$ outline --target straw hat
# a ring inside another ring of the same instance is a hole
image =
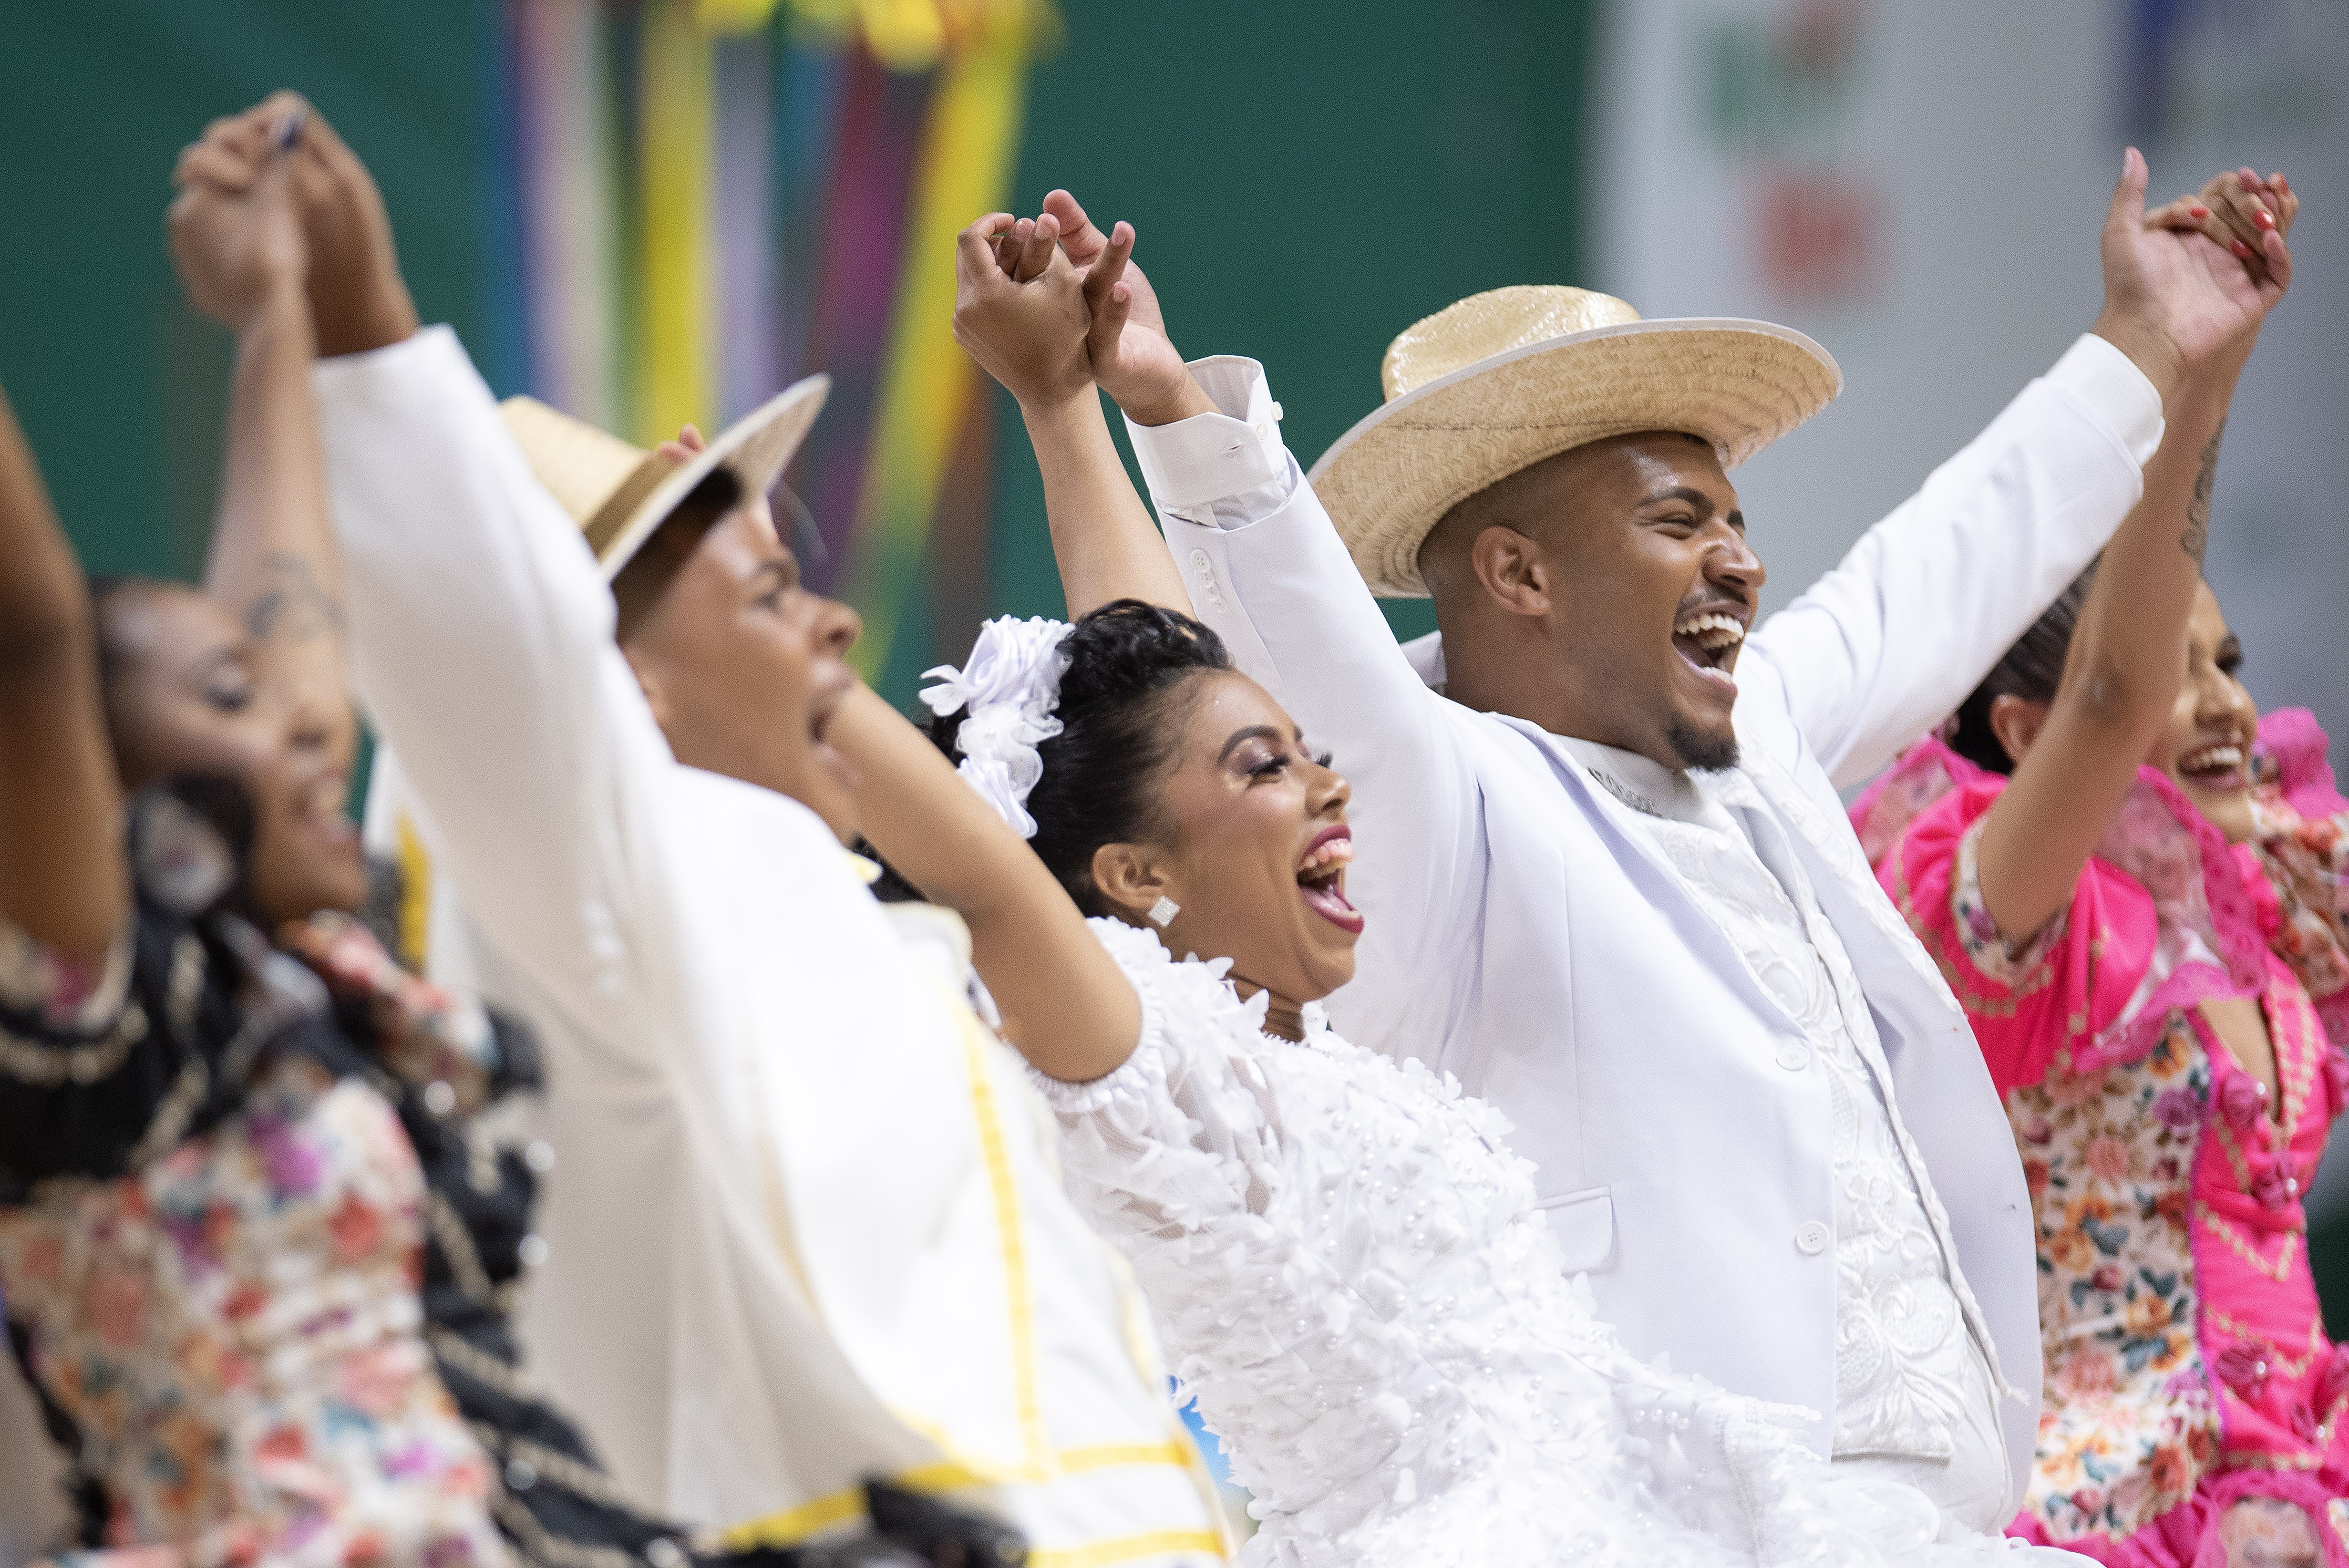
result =
[[[830,378],[821,374],[803,378],[709,442],[703,451],[682,462],[648,451],[528,397],[507,397],[500,411],[537,477],[582,528],[607,582],[614,578],[695,486],[720,465],[731,469],[750,496],[762,496],[771,490],[823,406]]]
[[[1797,331],[1766,323],[1731,319],[1641,320],[1628,303],[1593,291],[1554,285],[1519,285],[1475,294],[1415,324],[1392,341],[1381,366],[1384,403],[1340,438],[1317,462],[1309,477],[1374,593],[1391,597],[1426,597],[1416,557],[1426,534],[1454,505],[1511,474],[1572,448],[1619,435],[1652,430],[1687,431],[1711,442],[1727,470],[1826,407],[1841,389],[1841,372],[1823,348]]]

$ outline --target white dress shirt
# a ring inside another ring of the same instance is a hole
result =
[[[613,636],[615,607],[577,528],[535,479],[453,335],[438,327],[376,353],[322,362],[315,379],[349,585],[357,687],[398,761],[401,790],[454,901],[435,911],[435,965],[460,966],[535,1026],[549,1063],[548,1136],[558,1158],[541,1210],[546,1250],[523,1314],[534,1374],[580,1416],[616,1479],[638,1501],[749,1542],[787,1543],[861,1517],[860,1481],[887,1475],[997,1511],[1027,1533],[1040,1563],[1182,1564],[1218,1561],[1223,1544],[1124,1264],[1092,1235],[1057,1184],[1050,1121],[1013,1056],[976,1023],[947,966],[900,934],[820,819],[786,796],[678,763]]]
[[[1644,814],[1598,784],[1563,740],[1521,720],[1464,709],[1431,690],[1400,648],[1278,433],[1278,407],[1253,361],[1221,358],[1194,366],[1220,411],[1131,435],[1195,609],[1353,782],[1357,847],[1349,892],[1368,918],[1355,981],[1330,999],[1332,1021],[1358,1042],[1447,1068],[1510,1117],[1566,1256],[1632,1346],[1750,1394],[1817,1411],[1814,1446],[1832,1454],[1840,1432],[1846,1253],[1864,1233],[1837,1219],[1839,1119],[1863,1102],[1798,1006],[1764,981],[1712,897],[1675,865]],[[1748,639],[1736,669],[1740,780],[1840,947],[1878,1049],[1860,1052],[1967,1329],[1998,1387],[2009,1495],[1970,1517],[1994,1517],[2019,1499],[2035,1434],[2040,1372],[2032,1222],[2012,1137],[1961,1009],[1877,884],[1843,814],[1835,782],[1862,779],[1945,715],[2095,553],[2135,501],[2161,428],[2158,395],[2110,344],[2085,337],[1820,582]]]

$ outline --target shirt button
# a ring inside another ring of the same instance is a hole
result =
[[[422,1098],[426,1109],[436,1117],[446,1117],[455,1109],[456,1096],[452,1086],[444,1080],[434,1080],[424,1088]]]
[[[1258,421],[1252,428],[1253,432],[1260,442],[1268,439],[1270,436],[1270,427],[1268,422]]]
[[[526,1268],[536,1269],[545,1263],[551,1249],[543,1238],[534,1233],[523,1236],[517,1248],[519,1262]]]
[[[1828,1227],[1820,1222],[1813,1222],[1801,1226],[1795,1234],[1795,1244],[1802,1253],[1808,1255],[1816,1255],[1823,1252],[1830,1243],[1831,1236]]]
[[[529,1144],[523,1153],[524,1163],[534,1173],[543,1175],[552,1171],[556,1163],[556,1155],[552,1144],[541,1139]]]
[[[1775,1057],[1777,1066],[1790,1072],[1802,1070],[1809,1064],[1810,1053],[1807,1047],[1800,1044],[1789,1041],[1781,1045]]]

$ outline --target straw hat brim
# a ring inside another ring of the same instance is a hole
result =
[[[1553,338],[1485,358],[1392,398],[1354,426],[1319,459],[1309,477],[1373,593],[1384,597],[1425,597],[1417,556],[1428,531],[1459,502],[1515,472],[1574,448],[1616,436],[1652,430],[1682,431],[1708,439],[1728,470],[1823,409],[1841,390],[1841,371],[1823,347],[1798,331],[1767,323],[1733,319],[1676,319],[1622,323]]]
[[[597,555],[605,582],[614,579],[676,508],[705,477],[721,466],[731,469],[749,497],[763,496],[771,490],[814,422],[829,394],[830,377],[820,373],[803,378],[730,427],[688,460],[660,478],[631,509]]]

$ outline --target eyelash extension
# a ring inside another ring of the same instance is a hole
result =
[[[1314,759],[1318,767],[1327,769],[1332,767],[1334,759],[1334,753],[1330,751],[1324,751],[1315,756]]]

